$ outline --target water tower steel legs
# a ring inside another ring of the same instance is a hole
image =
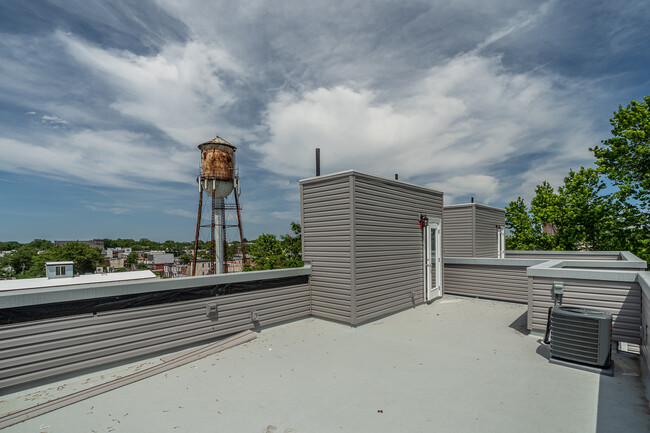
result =
[[[211,196],[211,223],[210,227],[211,241],[211,254],[210,271],[211,275],[216,273],[215,251],[216,253],[215,234],[215,197],[214,192]]]
[[[223,198],[217,198],[212,191],[211,198],[211,213],[210,234],[211,241],[210,256],[210,265],[209,274],[216,274],[227,273],[227,263],[225,259],[225,254],[224,245],[226,238],[225,206]],[[193,259],[191,275],[196,276],[196,266],[198,251],[198,245],[201,223],[203,189],[201,189],[199,199]],[[240,230],[240,237],[244,238],[241,229],[241,223],[239,220]],[[239,219],[239,208],[238,211],[238,221]]]
[[[226,228],[225,205],[225,199],[220,199],[221,217],[220,224],[221,222],[221,237],[219,246],[221,254],[219,256],[221,259],[223,266],[223,272],[224,274],[228,272],[227,255],[227,251],[226,247],[227,245]]]
[[[199,238],[200,226],[202,207],[202,198],[203,194],[200,186],[199,189],[199,198],[198,211],[196,229],[194,249],[193,254],[193,258],[191,275],[195,277],[196,271],[196,264],[198,248],[198,242]]]
[[[226,240],[225,214],[224,199],[222,198],[218,198],[214,200],[213,216],[215,222],[213,226],[214,246],[215,259],[214,264],[214,274],[219,274],[227,272],[224,250],[224,243]]]
[[[246,263],[246,252],[245,248],[243,232],[239,205],[237,188],[235,188],[234,191],[235,205],[237,213],[237,217],[238,227],[240,235],[240,245],[242,253],[242,271],[245,267]]]
[[[210,227],[210,235],[211,241],[209,274],[215,274],[228,273],[226,228],[231,226],[227,225],[225,212],[226,208],[225,199],[216,197],[214,190],[210,191],[211,205],[211,221],[210,225],[201,225],[203,192],[208,193],[208,191],[200,181],[199,186],[200,191],[197,218],[193,256],[191,272],[191,276],[196,276],[198,249],[198,245],[201,227]],[[237,226],[239,231],[242,253],[242,269],[247,261],[238,195],[235,189],[235,209],[237,213]]]

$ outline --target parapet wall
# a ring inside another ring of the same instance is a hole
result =
[[[310,310],[309,276],[311,269],[308,264],[302,268],[150,281],[138,283],[69,288],[65,290],[18,291],[2,294],[0,313],[7,315],[13,309],[18,323],[0,325],[0,389],[91,367],[151,354],[213,339],[245,330],[309,316]],[[91,302],[98,310],[34,320],[25,320],[24,308],[55,312],[62,302],[81,306]],[[122,298],[133,299],[159,299],[164,294],[162,302],[141,306],[135,303],[116,309],[106,309],[106,304],[97,300]],[[183,300],[187,293],[196,293],[198,289],[212,291],[211,296]]]
[[[555,282],[562,282],[564,286],[563,304],[603,310],[613,313],[613,340],[637,344],[642,341],[641,316],[648,313],[649,306],[643,311],[639,277],[646,268],[646,263],[629,252],[573,252],[537,251],[514,252],[509,251],[504,259],[462,258],[445,258],[445,293],[524,303],[528,303],[528,329],[543,332],[546,326],[548,308],[553,305],[554,297],[552,289]]]
[[[645,361],[645,374],[650,378],[650,272],[640,272],[638,275],[638,280],[641,290],[641,313],[641,352]],[[650,396],[650,389],[646,389],[646,395]]]

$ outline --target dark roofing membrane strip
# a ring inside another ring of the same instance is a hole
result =
[[[257,280],[209,285],[189,288],[133,294],[46,304],[0,309],[0,325],[4,325],[83,314],[113,311],[162,304],[166,304],[241,293],[278,288],[308,283],[309,275],[300,275],[298,276],[287,277],[265,280]]]

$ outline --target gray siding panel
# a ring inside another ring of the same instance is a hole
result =
[[[309,316],[309,285],[302,284],[285,287],[175,303],[52,319],[2,326],[0,333],[0,388],[11,386],[60,374],[157,352],[211,339],[260,326],[265,326],[292,319]],[[217,317],[211,319],[206,316],[206,304],[217,304]],[[252,323],[249,313],[254,310],[259,312],[259,323]]]
[[[642,356],[643,354],[641,363],[645,361],[646,367],[646,374],[650,373],[650,272],[644,272],[639,274],[639,281],[642,291],[642,303],[641,310],[642,314],[641,321],[641,345],[640,349]]]
[[[348,176],[301,184],[302,240],[304,259],[312,262],[311,296],[311,315],[351,323],[351,272],[350,189]]]
[[[473,257],[474,246],[473,227],[473,206],[464,206],[462,207],[454,207],[444,208],[443,224],[444,246],[444,257]]]
[[[470,204],[448,206],[444,208],[444,248],[446,257],[475,257],[496,258],[498,254],[497,233],[496,226],[505,226],[505,210],[474,203]]]
[[[505,210],[488,207],[484,207],[480,205],[475,205],[475,224],[474,257],[481,257],[496,258],[498,255],[497,230],[496,226],[505,226]]]
[[[532,296],[529,305],[529,315],[533,330],[544,331],[546,327],[548,308],[553,305],[552,286],[555,281],[564,281],[563,305],[597,309],[611,312],[613,316],[613,331],[612,338],[616,341],[640,344],[641,291],[638,283],[632,282],[586,280],[554,278],[532,277]]]
[[[528,297],[528,279],[526,275],[527,266],[509,266],[445,264],[444,268],[445,286],[445,293],[493,299],[512,302],[527,303]]]
[[[354,182],[355,198],[353,208],[354,213],[356,294],[357,323],[362,323],[413,306],[412,292],[416,295],[415,304],[424,303],[424,284],[422,232],[418,223],[420,214],[426,214],[430,218],[442,218],[442,193],[421,188],[413,188],[399,182],[355,175]]]

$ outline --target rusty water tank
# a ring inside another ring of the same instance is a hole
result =
[[[199,145],[198,147],[201,151],[201,171],[199,181],[202,189],[212,196],[213,191],[215,198],[225,198],[231,193],[234,186],[235,162],[235,158],[234,154],[236,147],[217,135],[215,138]]]

